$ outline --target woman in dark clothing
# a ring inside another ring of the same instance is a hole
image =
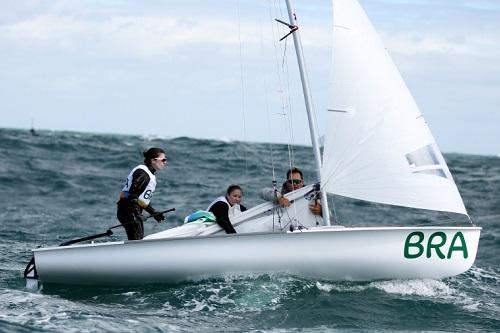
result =
[[[227,190],[225,195],[218,198],[211,203],[207,209],[215,215],[217,222],[227,233],[236,233],[235,229],[231,223],[230,217],[234,216],[238,214],[247,210],[246,206],[240,205],[243,197],[243,192],[240,186],[236,185],[230,185]]]
[[[142,216],[143,209],[153,216],[157,222],[162,222],[165,218],[163,214],[158,214],[150,203],[151,199],[156,187],[156,179],[155,172],[163,169],[167,166],[167,161],[164,150],[160,148],[151,148],[144,152],[144,164],[138,165],[128,175],[125,185],[120,194],[120,198],[117,204],[117,215],[118,219],[125,229],[129,240],[141,240],[144,236],[144,232]]]

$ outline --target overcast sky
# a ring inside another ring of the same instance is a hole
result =
[[[92,132],[155,135],[166,137],[188,136],[202,138],[272,142],[310,143],[293,46],[290,39],[286,45],[277,41],[284,32],[271,21],[274,17],[286,20],[284,5],[278,0],[159,1],[105,0],[64,1],[60,0],[3,0],[0,14],[0,127],[30,128],[32,119],[36,128]],[[442,151],[500,155],[500,0],[360,0],[411,90]],[[323,121],[327,102],[331,45],[331,4],[329,0],[295,0],[294,5],[300,21],[304,48],[320,132],[324,131]]]

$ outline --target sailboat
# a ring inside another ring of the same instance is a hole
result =
[[[387,279],[447,278],[465,272],[473,265],[477,251],[481,228],[476,226],[451,226],[361,227],[348,227],[336,224],[332,226],[326,193],[383,204],[468,215],[456,185],[441,153],[414,100],[365,13],[357,0],[333,0],[333,62],[324,150],[321,157],[312,111],[297,21],[290,0],[287,0],[290,33],[293,37],[301,76],[319,182],[292,192],[286,195],[293,204],[288,208],[282,208],[269,201],[231,218],[237,234],[226,234],[217,224],[199,220],[147,236],[142,240],[78,244],[34,249],[32,261],[25,270],[25,277],[46,283],[79,284],[111,284],[171,283],[234,275],[281,273],[328,280],[365,281]],[[323,200],[323,218],[313,215],[308,208],[309,202],[319,197]]]
[[[31,123],[31,127],[30,132],[32,136],[37,136],[39,135],[36,131],[34,127],[34,123],[32,118]]]

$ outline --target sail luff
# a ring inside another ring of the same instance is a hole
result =
[[[332,74],[323,160],[322,179],[326,190],[331,193],[363,200],[410,207],[467,214],[462,200],[444,159],[428,127],[407,87],[376,32],[357,0],[334,0],[334,30]]]

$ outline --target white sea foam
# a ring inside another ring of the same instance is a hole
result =
[[[140,138],[144,140],[150,141],[161,140],[167,140],[172,138],[171,136],[167,136],[151,134],[147,134],[145,135],[140,135]]]
[[[235,314],[273,310],[279,308],[285,299],[310,288],[314,286],[313,282],[306,280],[297,280],[297,278],[284,274],[226,274],[220,276],[221,281],[210,281],[200,282],[208,285],[208,288],[201,288],[204,292],[196,296],[194,300],[206,300],[206,303],[196,305],[192,299],[187,303],[194,307],[192,310],[200,311],[204,306],[210,306],[203,309],[206,311],[213,307],[219,309],[228,305],[232,308],[231,313]],[[176,294],[176,298],[185,298],[193,291],[189,288]]]
[[[351,284],[341,283],[334,283],[316,282],[315,286],[318,290],[326,292],[331,292],[332,290],[338,292],[360,292],[368,289],[369,287],[366,285]]]
[[[235,304],[234,300],[230,298],[231,294],[225,295],[221,296],[221,292],[224,289],[220,288],[210,288],[212,289],[207,289],[208,292],[212,292],[213,294],[208,297],[208,301],[218,304]]]
[[[129,291],[131,292],[126,292],[122,293],[122,295],[127,296],[133,296],[139,293],[135,291]]]
[[[227,137],[220,137],[215,140],[217,141],[223,142],[226,143],[230,143],[235,141]]]
[[[189,308],[189,312],[209,311],[213,311],[216,309],[215,306],[209,305],[206,300],[202,300],[192,299],[184,303],[185,307]]]
[[[476,266],[472,266],[469,272],[476,280],[487,279],[491,279],[497,283],[500,282],[500,275],[496,272],[492,270],[483,269]]]
[[[500,313],[500,307],[495,300],[500,297],[500,290],[496,287],[500,281],[500,275],[498,271],[493,268],[486,268],[484,269],[472,266],[470,270],[464,275],[450,279],[450,281],[458,289],[462,291],[457,298],[455,303],[464,309],[471,312],[483,312],[485,311],[496,314]]]
[[[428,297],[448,297],[458,293],[443,281],[427,279],[416,279],[414,280],[402,280],[380,281],[370,283],[370,286],[388,293],[403,295],[412,295]]]
[[[34,291],[38,290],[39,286],[38,280],[37,279],[33,279],[29,278],[24,280],[27,282],[25,288],[28,290]]]
[[[401,280],[377,281],[366,284],[348,283],[342,282],[336,283],[316,282],[315,286],[318,290],[326,292],[362,292],[371,289],[375,289],[383,291],[387,293],[406,296],[408,295],[417,296],[443,298],[448,298],[458,294],[456,290],[443,281],[427,279],[416,279],[414,280]]]

